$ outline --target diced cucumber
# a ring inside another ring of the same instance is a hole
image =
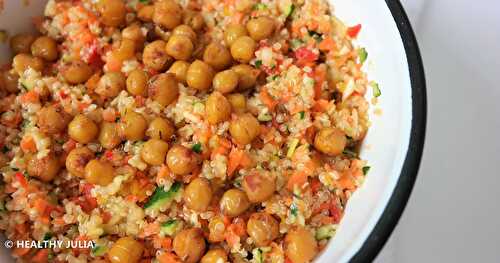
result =
[[[179,191],[181,187],[181,183],[177,182],[175,182],[170,188],[170,189],[166,191],[163,187],[157,187],[154,192],[152,196],[145,205],[144,208],[147,209],[154,209],[159,210],[160,208],[165,206],[171,202]]]
[[[295,138],[294,138],[290,144],[287,152],[287,158],[292,158],[293,155],[299,143],[299,139]]]
[[[163,223],[160,230],[162,234],[170,236],[174,236],[182,227],[182,222],[178,220],[174,219],[172,219]]]
[[[92,248],[91,252],[94,257],[96,257],[103,256],[107,251],[108,250],[106,246],[102,245],[97,245],[93,248]]]
[[[257,120],[258,119],[260,121],[266,122],[267,121],[271,121],[272,119],[272,115],[268,113],[261,112],[258,116]]]
[[[295,9],[295,5],[293,4],[291,4],[286,8],[285,15],[287,18],[291,16],[293,13]]]
[[[324,225],[317,229],[315,236],[316,239],[319,240],[328,239],[334,236],[335,235],[337,226],[332,224],[328,224],[330,225]]]

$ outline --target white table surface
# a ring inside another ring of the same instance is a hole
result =
[[[496,0],[403,0],[415,29],[424,61],[427,80],[428,104],[428,115],[426,145],[418,179],[407,207],[392,236],[375,262],[419,263],[426,262],[500,262],[500,36],[500,1]]]

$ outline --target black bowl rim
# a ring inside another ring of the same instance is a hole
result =
[[[350,262],[372,262],[384,246],[398,222],[404,210],[409,198],[416,179],[423,151],[425,136],[427,110],[426,87],[424,69],[419,49],[413,30],[406,14],[399,0],[385,0],[387,5],[391,12],[400,33],[406,53],[408,64],[412,90],[412,124],[409,145],[401,173],[390,199],[381,216],[370,234],[356,254],[351,258]]]

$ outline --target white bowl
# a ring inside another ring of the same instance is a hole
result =
[[[377,255],[394,228],[407,202],[416,177],[422,152],[425,133],[426,111],[426,99],[424,74],[419,52],[411,27],[400,3],[396,0],[334,0],[335,14],[349,25],[361,23],[363,27],[357,43],[366,48],[369,54],[366,70],[369,74],[369,78],[376,81],[380,84],[382,95],[377,106],[371,108],[371,113],[376,108],[383,110],[381,115],[371,114],[372,125],[362,148],[361,157],[369,161],[371,168],[364,185],[349,200],[345,214],[337,234],[319,257],[317,262],[369,262]],[[29,22],[32,16],[41,14],[45,1],[35,0],[27,7],[18,0],[6,0],[5,9],[0,15],[0,25],[10,33],[33,30]],[[7,45],[0,45],[0,59],[5,63],[9,53]],[[5,250],[0,255],[0,262],[10,262],[9,252]]]

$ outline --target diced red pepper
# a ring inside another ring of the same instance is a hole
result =
[[[359,24],[352,27],[349,27],[347,30],[347,35],[352,38],[356,38],[361,30],[363,25]]]
[[[16,180],[18,181],[23,188],[28,188],[28,183],[25,177],[22,172],[17,172],[15,175]]]
[[[298,64],[301,65],[305,65],[309,63],[313,62],[317,60],[319,56],[307,47],[302,47],[298,49],[297,49],[294,54]]]
[[[342,213],[340,209],[334,201],[332,199],[332,203],[331,201],[329,211],[330,212],[330,216],[334,221],[335,224],[339,223],[341,219],[342,215]]]

